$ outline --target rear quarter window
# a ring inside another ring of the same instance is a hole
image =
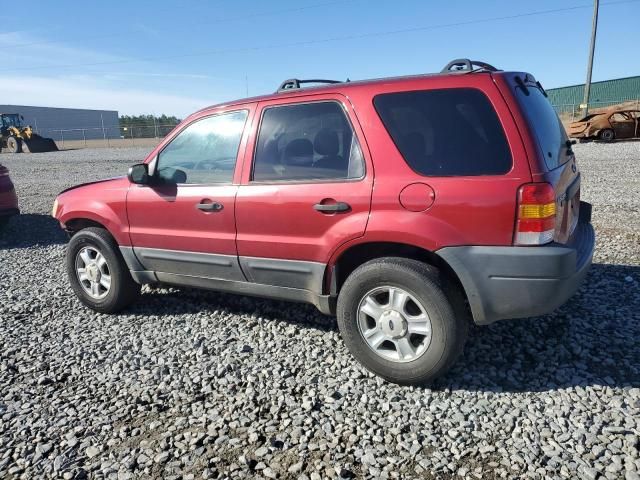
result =
[[[379,95],[374,98],[374,107],[406,163],[419,174],[429,176],[458,176],[501,175],[511,170],[512,158],[506,137],[498,117],[487,97],[479,90],[467,88],[399,92]]]

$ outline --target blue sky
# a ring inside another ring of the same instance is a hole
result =
[[[311,0],[262,2],[247,0],[128,1],[83,2],[62,0],[29,2],[29,14],[14,14],[5,8],[0,36],[3,58],[0,74],[5,103],[67,107],[116,109],[125,114],[162,113],[183,116],[206,105],[246,96],[272,92],[286,77],[357,79],[438,71],[452,58],[465,57],[484,60],[503,69],[525,70],[534,74],[547,88],[584,82],[592,9],[590,0],[485,1],[451,0],[443,2],[412,0],[377,1],[357,0]],[[640,0],[602,0],[593,81],[640,74],[637,27],[640,19]],[[570,10],[544,14],[532,13],[566,8]]]

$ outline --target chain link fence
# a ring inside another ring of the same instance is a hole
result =
[[[120,146],[145,146],[157,144],[161,140],[175,128],[174,124],[169,125],[159,124],[141,125],[130,125],[104,126],[73,128],[38,128],[34,125],[34,131],[41,136],[54,139],[59,148],[105,147]]]

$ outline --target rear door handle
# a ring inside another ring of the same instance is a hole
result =
[[[317,211],[324,213],[329,213],[344,212],[350,210],[350,205],[344,202],[335,202],[337,203],[325,204],[319,203],[315,204],[313,208]]]
[[[223,209],[223,205],[217,202],[213,202],[211,203],[200,203],[196,205],[196,208],[202,211],[209,212],[217,212],[222,210]]]

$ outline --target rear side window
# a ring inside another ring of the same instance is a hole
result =
[[[336,102],[316,102],[310,103],[272,107],[265,109],[261,123],[255,155],[253,177],[253,181],[319,181],[361,178],[364,174],[364,160],[360,146],[342,107]]]
[[[462,88],[403,92],[377,95],[374,99],[374,105],[383,123],[408,165],[419,174],[430,176],[455,176],[500,175],[511,170],[512,160],[506,137],[496,113],[485,95],[477,89]]]

